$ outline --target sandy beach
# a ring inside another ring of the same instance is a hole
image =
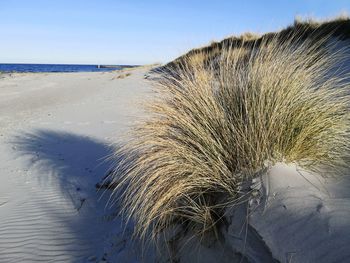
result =
[[[314,263],[350,263],[350,1],[222,1],[218,4],[208,1],[30,1],[2,1],[0,14],[0,263]]]
[[[2,75],[0,79],[0,108],[1,112],[0,127],[0,262],[155,262],[154,254],[142,254],[140,248],[131,241],[132,229],[125,226],[117,215],[118,207],[107,206],[109,193],[104,194],[95,187],[109,171],[114,164],[106,159],[112,153],[114,145],[141,113],[139,102],[150,92],[151,82],[144,78],[150,67],[128,70],[128,77],[125,72],[85,73],[20,73]],[[185,246],[177,256],[181,262],[190,262],[193,258],[192,251],[199,248],[201,253],[196,254],[197,262],[212,262],[219,257],[222,263],[240,259],[236,255],[245,252],[248,262],[342,262],[350,256],[347,246],[349,240],[350,198],[347,188],[350,184],[347,178],[335,180],[322,180],[305,172],[301,174],[293,167],[279,164],[263,180],[267,190],[267,200],[255,208],[245,232],[241,230],[246,218],[244,210],[240,215],[239,209],[227,216],[228,228],[223,230],[224,250],[222,244],[200,245],[196,242]],[[156,262],[166,262],[164,258]]]
[[[142,249],[131,240],[132,228],[125,225],[117,215],[120,208],[107,206],[110,192],[97,191],[96,186],[114,165],[107,157],[119,146],[115,145],[142,113],[139,102],[146,98],[151,88],[151,81],[145,78],[151,66],[124,71],[81,73],[25,73],[3,74],[0,78],[0,237],[0,262],[168,262],[166,258],[157,258],[154,253]],[[195,240],[188,243],[175,255],[180,262],[193,262],[194,257],[200,262],[213,262],[219,258],[221,262],[240,262],[242,252],[248,262],[345,262],[350,256],[347,246],[350,239],[350,197],[349,192],[350,182],[349,178],[325,179],[283,164],[278,164],[261,179],[266,189],[261,189],[266,198],[263,203],[250,202],[252,211],[248,225],[246,219],[246,207],[227,213],[227,226],[221,229],[222,237],[219,243],[200,244]]]
[[[125,249],[130,241],[123,238],[129,234],[115,217],[116,208],[108,209],[106,205],[109,196],[96,191],[95,185],[106,175],[112,164],[105,159],[112,151],[111,143],[115,141],[134,119],[138,112],[138,107],[134,105],[149,90],[149,84],[143,77],[148,68],[129,70],[131,75],[124,78],[118,78],[124,72],[92,73],[41,73],[5,74],[0,77],[0,197],[0,262],[106,262],[113,257],[112,262],[131,262],[136,255],[132,250]]]

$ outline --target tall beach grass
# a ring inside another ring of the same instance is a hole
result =
[[[208,60],[204,52],[188,57],[175,68],[162,74],[154,87],[154,98],[147,106],[147,117],[133,129],[130,141],[115,154],[124,156],[116,168],[113,180],[118,185],[115,190],[121,198],[124,215],[135,222],[135,233],[142,238],[155,238],[170,226],[180,224],[187,230],[197,234],[215,230],[226,208],[246,200],[248,192],[245,186],[260,172],[277,162],[294,163],[309,170],[321,170],[327,175],[337,175],[346,172],[349,156],[349,92],[347,84],[335,74],[334,66],[340,55],[330,54],[323,48],[327,40],[297,42],[298,33],[283,41],[278,38],[264,40],[257,45],[243,45],[222,49],[218,57]]]

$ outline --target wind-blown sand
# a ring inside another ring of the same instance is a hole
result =
[[[111,167],[111,163],[104,159],[112,152],[111,143],[117,141],[141,112],[137,103],[146,97],[151,83],[143,77],[150,68],[139,68],[128,71],[132,74],[123,78],[117,78],[121,73],[116,72],[96,73],[84,73],[16,74],[0,76],[0,262],[156,262],[153,253],[143,255],[138,244],[132,244],[130,227],[124,228],[120,218],[115,216],[119,207],[105,207],[109,196],[96,191],[95,184],[101,181]],[[228,227],[223,230],[223,243],[208,243],[194,250],[189,246],[183,248],[175,257],[182,262],[240,262],[242,253],[248,256],[241,262],[347,262],[350,257],[348,246],[350,240],[350,179],[330,180],[318,179],[307,173],[300,174],[294,167],[278,164],[262,179],[268,195],[252,213],[247,228],[241,227],[246,220],[246,208],[227,214]],[[159,258],[159,262],[167,261]]]
[[[130,241],[123,239],[128,235],[128,229],[124,230],[119,219],[115,217],[116,207],[109,209],[105,207],[109,196],[96,191],[95,185],[105,176],[111,164],[104,159],[111,153],[110,143],[117,140],[138,113],[135,105],[140,97],[144,97],[149,85],[143,78],[146,69],[130,70],[131,75],[122,79],[116,79],[121,74],[117,72],[99,73],[36,73],[16,74],[0,76],[0,236],[0,262],[30,262],[34,261],[49,262],[98,262],[104,258],[110,262],[131,262],[136,258],[136,254],[129,245]]]

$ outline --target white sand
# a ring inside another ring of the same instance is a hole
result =
[[[112,262],[135,262],[137,253],[132,250],[128,230],[124,234],[120,220],[113,215],[117,208],[109,209],[105,208],[107,198],[96,192],[95,185],[106,174],[111,164],[103,160],[112,150],[108,145],[119,137],[138,113],[134,104],[145,95],[150,83],[142,78],[147,69],[133,69],[130,76],[123,79],[115,78],[120,74],[115,72],[101,73],[86,73],[14,74],[0,77],[0,258],[0,262],[98,262],[104,258]]]
[[[318,174],[310,174],[291,165],[277,164],[265,178],[265,184],[269,189],[269,196],[266,204],[262,204],[250,218],[250,223],[260,235],[271,251],[274,258],[282,262],[350,262],[350,251],[349,247],[350,241],[350,179],[345,177],[338,179],[324,179]]]
[[[136,103],[147,96],[151,83],[143,78],[148,68],[130,70],[131,75],[123,79],[116,78],[120,73],[111,72],[101,73],[14,74],[0,78],[0,262],[156,262],[153,253],[146,253],[142,259],[139,246],[133,246],[130,238],[131,228],[124,229],[120,219],[114,215],[118,207],[105,208],[108,197],[96,192],[95,186],[108,171],[111,164],[103,160],[113,151],[108,145],[120,137],[128,129],[128,125],[141,113]],[[246,217],[247,207],[227,212],[227,226],[221,230],[222,237],[219,243],[209,240],[200,245],[194,241],[176,253],[175,257],[182,262],[350,262],[350,180],[346,178],[335,180],[324,180],[306,173],[302,176],[294,167],[277,164],[263,180],[268,196],[266,202],[261,201],[259,206],[252,211],[248,222]],[[166,258],[158,258],[159,262],[166,262]],[[246,258],[241,261],[241,254],[246,254]]]

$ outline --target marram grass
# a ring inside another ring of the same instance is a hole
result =
[[[349,102],[348,87],[345,82],[334,74],[334,64],[337,60],[337,55],[329,54],[322,47],[326,44],[326,39],[312,44],[306,41],[301,44],[295,44],[296,35],[282,42],[276,39],[264,41],[257,46],[241,47],[223,50],[217,58],[207,61],[203,53],[189,58],[170,74],[164,73],[154,87],[154,98],[147,106],[148,116],[134,128],[131,140],[115,154],[124,156],[115,171],[114,179],[118,184],[115,192],[121,194],[123,213],[135,222],[135,232],[140,238],[156,237],[172,224],[182,224],[195,233],[203,233],[215,227],[227,206],[233,206],[242,196],[242,185],[250,180],[268,164],[272,165],[276,162],[295,163],[309,170],[321,169],[329,175],[340,174],[346,170],[349,157]]]

